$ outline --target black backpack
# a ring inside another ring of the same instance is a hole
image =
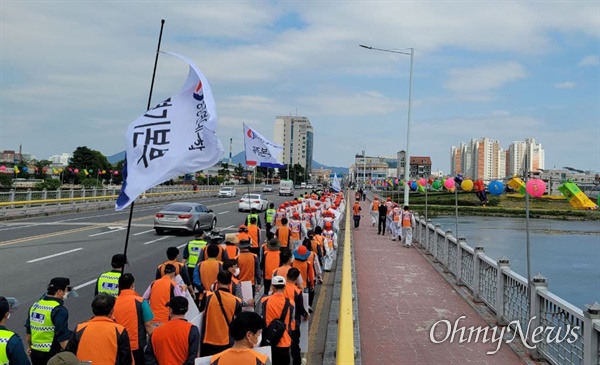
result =
[[[286,326],[285,321],[290,305],[289,299],[286,298],[284,307],[280,318],[275,318],[267,327],[262,334],[262,346],[277,346],[277,345],[283,336],[286,330]]]

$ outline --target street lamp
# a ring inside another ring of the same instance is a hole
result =
[[[410,167],[409,144],[410,129],[411,119],[412,85],[413,68],[414,54],[414,48],[405,48],[410,52],[406,52],[399,50],[382,49],[361,44],[359,46],[366,49],[379,51],[399,54],[408,55],[411,57],[410,68],[409,90],[408,107],[407,135],[406,140],[405,165],[404,184],[404,205],[409,205],[409,189],[408,185],[410,174],[409,175]]]

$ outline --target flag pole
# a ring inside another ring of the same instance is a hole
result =
[[[161,18],[161,24],[155,59],[153,71],[150,88],[146,110],[150,109],[153,90],[157,66],[161,43],[164,26],[165,20]],[[126,235],[124,251],[124,255],[127,256],[129,238],[130,234],[132,218],[134,206],[134,202],[131,202],[130,209],[128,221]],[[125,262],[122,269],[124,270]]]

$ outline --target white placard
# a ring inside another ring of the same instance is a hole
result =
[[[299,344],[301,352],[304,353],[308,352],[308,348],[309,326],[309,320],[300,320],[300,339]],[[302,295],[303,297],[304,307],[306,310],[308,309],[309,293],[303,293]]]
[[[272,360],[271,350],[271,346],[262,346],[264,347],[260,347],[253,349],[257,352],[267,355],[270,360]],[[195,359],[195,365],[210,365],[210,360],[213,356],[204,356],[206,357],[202,357]]]
[[[201,330],[202,326],[203,313],[200,313],[197,307],[193,298],[187,289],[183,292],[184,296],[188,301],[188,310],[184,318],[190,323],[198,327],[199,330]],[[185,285],[180,275],[175,276],[175,282],[179,285]]]
[[[242,281],[241,284],[242,294],[242,298],[244,302],[248,302],[249,300],[254,299],[252,293],[252,282],[250,281]],[[242,311],[249,312],[253,312],[254,310],[254,306],[253,306],[242,307]]]

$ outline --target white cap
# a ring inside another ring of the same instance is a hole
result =
[[[285,285],[286,283],[286,279],[282,276],[276,276],[272,278],[271,285]]]

